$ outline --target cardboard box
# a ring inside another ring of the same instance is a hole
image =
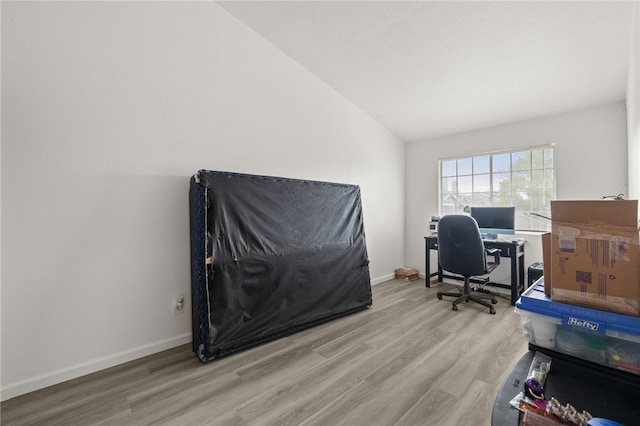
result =
[[[395,270],[395,275],[396,279],[398,279],[407,281],[411,281],[419,279],[419,272],[417,269],[407,268],[399,268]]]
[[[634,200],[598,201],[551,201],[552,226],[550,266],[551,266],[551,296],[554,301],[627,315],[640,316],[640,258],[638,224],[638,201]]]
[[[552,276],[551,275],[551,233],[546,233],[541,236],[542,243],[543,257],[543,261],[544,293],[549,296],[551,295]]]

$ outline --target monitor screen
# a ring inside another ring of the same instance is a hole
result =
[[[477,222],[483,237],[491,239],[496,239],[498,234],[515,234],[515,207],[470,207],[470,214]]]

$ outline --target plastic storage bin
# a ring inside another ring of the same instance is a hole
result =
[[[521,318],[524,337],[532,344],[606,366],[640,375],[640,318],[586,308],[552,301],[544,292],[543,280],[538,280],[534,285],[524,292],[516,304],[516,311]]]

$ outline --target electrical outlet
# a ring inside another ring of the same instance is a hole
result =
[[[184,312],[185,305],[184,304],[184,299],[185,299],[183,295],[180,295],[175,298],[173,302],[173,315],[175,315],[180,314]]]

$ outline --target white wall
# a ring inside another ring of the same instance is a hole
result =
[[[624,103],[620,102],[602,107],[461,134],[406,145],[405,155],[406,171],[406,227],[405,242],[406,264],[425,272],[425,257],[424,238],[432,215],[438,215],[438,160],[444,158],[555,143],[557,199],[599,199],[604,195],[616,195],[624,191],[627,196],[627,154],[626,123]],[[525,265],[542,261],[541,244],[537,235],[522,235],[531,242],[526,247]]]
[[[633,12],[633,24],[631,33],[629,67],[626,104],[627,108],[628,149],[629,157],[629,199],[640,199],[640,52],[640,3],[635,2]]]
[[[190,292],[188,178],[200,168],[360,184],[373,282],[387,279],[404,260],[404,147],[402,142],[282,53],[211,2],[76,2],[60,3],[2,2],[2,395],[3,399],[190,341],[190,311],[176,317],[171,314],[172,298]]]

